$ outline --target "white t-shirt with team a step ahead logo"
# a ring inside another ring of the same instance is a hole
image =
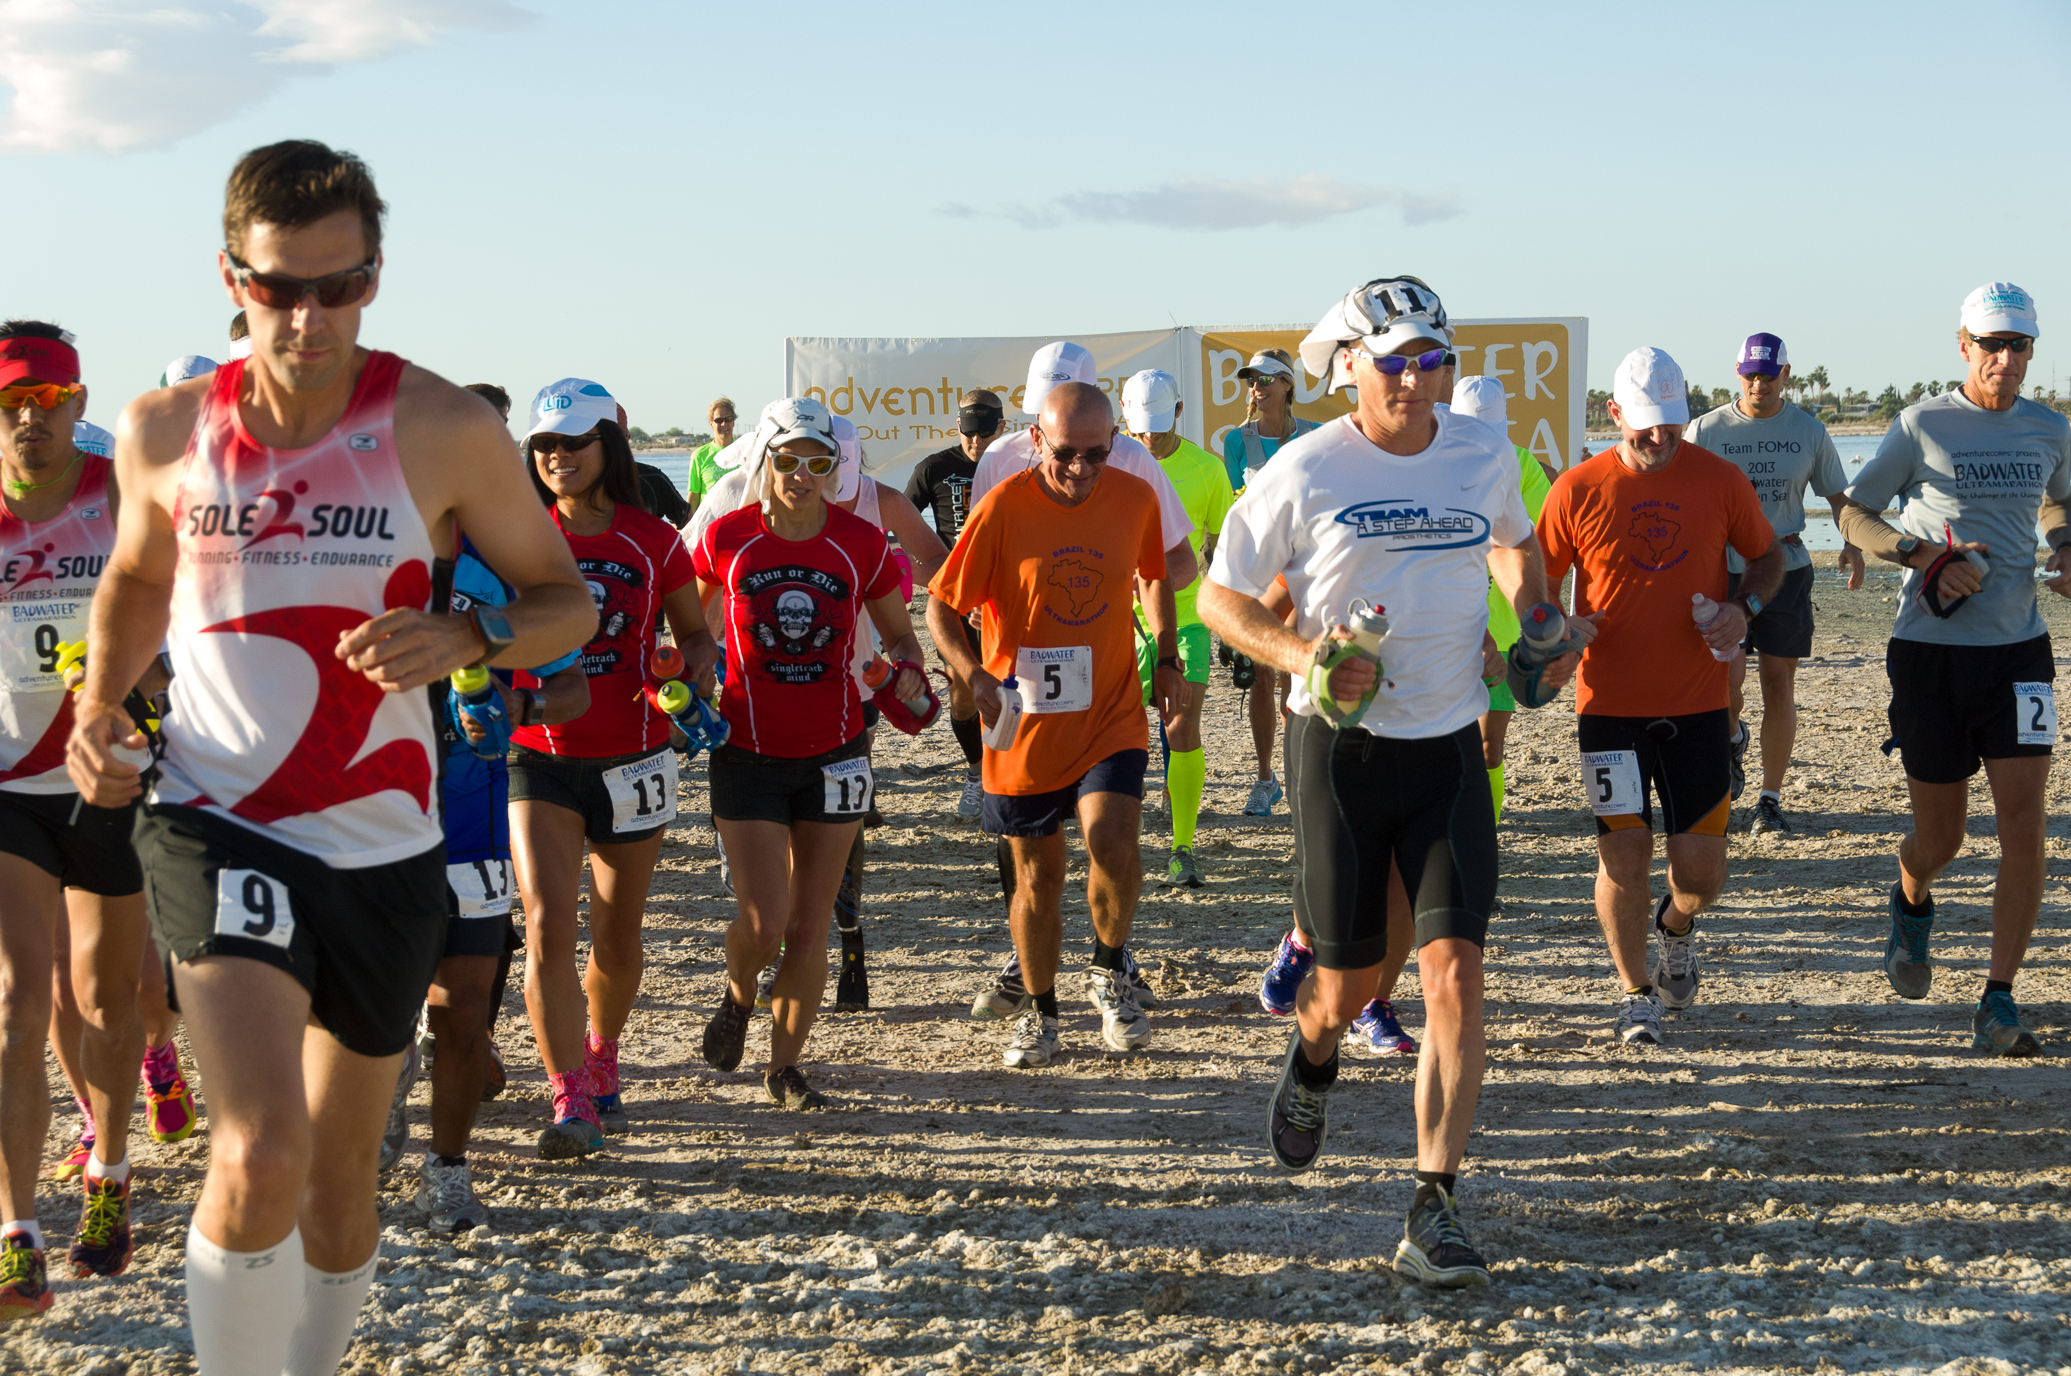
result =
[[[1684,435],[1686,441],[1722,456],[1746,473],[1777,537],[1801,534],[1806,526],[1804,496],[1808,487],[1818,497],[1842,494],[1848,483],[1838,452],[1824,424],[1802,409],[1786,401],[1777,415],[1764,419],[1749,417],[1735,401],[1694,418]],[[1786,570],[1809,567],[1813,556],[1801,543],[1785,543]],[[1728,572],[1743,573],[1746,563],[1729,544],[1726,551]]]
[[[1307,640],[1348,619],[1355,597],[1384,610],[1391,628],[1382,646],[1384,682],[1359,724],[1377,735],[1413,739],[1444,736],[1472,723],[1488,708],[1480,655],[1487,619],[1488,549],[1522,545],[1534,532],[1519,492],[1517,461],[1507,438],[1478,420],[1439,410],[1433,444],[1414,456],[1394,455],[1369,442],[1350,417],[1341,417],[1285,445],[1252,481],[1225,521],[1209,577],[1236,591],[1259,598],[1283,573],[1298,612],[1294,629]],[[1318,714],[1304,682],[1296,677],[1288,703],[1297,714]]]

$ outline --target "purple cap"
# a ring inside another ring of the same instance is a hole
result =
[[[1738,353],[1736,372],[1742,376],[1754,374],[1776,377],[1789,363],[1784,343],[1779,336],[1768,333],[1756,333],[1745,340]]]

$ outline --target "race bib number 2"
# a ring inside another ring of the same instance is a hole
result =
[[[672,823],[675,819],[677,804],[678,766],[673,750],[663,749],[654,755],[603,771],[602,776],[612,807],[613,834],[640,832]]]
[[[283,950],[289,949],[295,926],[288,889],[284,884],[256,870],[226,868],[219,871],[218,900],[215,927],[216,934],[261,941]]]
[[[2012,687],[2015,698],[2017,735],[2016,742],[2021,745],[2054,745],[2058,731],[2058,719],[2052,683],[2047,682],[2014,682]]]
[[[1636,815],[1642,812],[1644,800],[1637,755],[1634,750],[1583,752],[1581,756],[1583,781],[1592,811],[1597,816]]]
[[[825,789],[823,809],[826,814],[840,817],[861,816],[869,809],[874,781],[868,757],[858,757],[823,766],[822,770]]]
[[[1023,648],[1017,653],[1015,670],[1026,712],[1032,715],[1086,711],[1092,704],[1092,655],[1090,646]]]

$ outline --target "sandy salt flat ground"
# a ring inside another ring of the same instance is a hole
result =
[[[473,1160],[495,1227],[450,1244],[427,1236],[408,1197],[423,1144],[425,1088],[412,1111],[418,1140],[383,1192],[383,1271],[346,1369],[361,1372],[1444,1371],[1550,1373],[1624,1370],[2071,1372],[2065,941],[2071,772],[2056,771],[2045,920],[2018,993],[2053,1054],[2027,1062],[1989,1062],[1966,1048],[1986,950],[1993,847],[1987,820],[1941,884],[1936,999],[1901,1005],[1878,971],[1903,795],[1898,765],[1884,759],[1882,648],[1895,586],[1877,576],[1861,594],[1821,582],[1822,635],[1800,683],[1805,723],[1786,800],[1801,829],[1789,839],[1735,837],[1729,893],[1709,920],[1703,998],[1651,1053],[1610,1044],[1613,984],[1589,903],[1593,856],[1565,705],[1516,723],[1500,917],[1490,937],[1489,1077],[1460,1195],[1471,1231],[1497,1270],[1491,1290],[1441,1294],[1398,1283],[1385,1265],[1410,1197],[1410,1066],[1347,1058],[1326,1164],[1299,1180],[1276,1174],[1260,1144],[1267,1090],[1287,1033],[1255,1005],[1256,978],[1286,919],[1288,821],[1241,819],[1249,742],[1227,681],[1213,689],[1206,890],[1146,896],[1135,943],[1163,996],[1152,1051],[1124,1064],[1100,1054],[1084,999],[1067,999],[1066,1057],[1042,1073],[1001,1068],[1002,1025],[969,1022],[963,1010],[1005,950],[990,843],[953,820],[954,747],[945,730],[881,747],[887,827],[870,833],[869,921],[874,1011],[822,1021],[807,1070],[842,1106],[815,1116],[772,1111],[754,1074],[713,1075],[695,1050],[721,978],[720,937],[733,905],[718,898],[709,832],[686,823],[672,836],[651,917],[647,991],[625,1040],[636,1132],[587,1164],[543,1165],[531,1153],[547,1104],[515,992],[503,1028],[513,1090],[486,1110]],[[201,1139],[177,1148],[141,1144],[143,1244],[127,1277],[64,1287],[55,1311],[0,1338],[0,1370],[189,1372],[181,1295],[180,1242],[205,1155]],[[57,1249],[66,1244],[77,1195],[53,1184],[41,1201]],[[685,814],[704,814],[701,768],[686,783]],[[1086,940],[1082,895],[1068,912],[1075,952]],[[76,1121],[61,1094],[52,1157]],[[1421,1021],[1413,974],[1401,994],[1413,1033]]]

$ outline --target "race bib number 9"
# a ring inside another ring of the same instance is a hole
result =
[[[2058,729],[2058,719],[2052,683],[2046,682],[2016,682],[2012,685],[2017,717],[2017,743],[2021,745],[2055,745]]]
[[[822,766],[825,791],[823,809],[827,815],[841,817],[862,816],[869,808],[874,786],[874,779],[867,756]]]
[[[217,934],[261,941],[283,950],[289,949],[295,926],[288,889],[285,885],[256,870],[227,868],[219,871],[218,900],[215,928]]]
[[[614,834],[641,832],[674,822],[677,805],[678,767],[674,752],[666,748],[649,757],[605,770],[601,775],[613,808],[612,827]]]
[[[1643,811],[1643,795],[1636,751],[1583,752],[1581,756],[1583,781],[1592,811],[1596,816],[1635,815]]]
[[[86,640],[89,602],[83,600],[9,605],[5,625],[0,627],[0,684],[9,692],[27,693],[59,690],[64,684],[58,672],[59,645]]]
[[[1090,646],[1023,648],[1017,653],[1015,670],[1026,712],[1033,715],[1086,711],[1092,704],[1092,656]]]
[[[492,858],[466,863],[450,863],[447,867],[448,884],[456,900],[456,916],[463,919],[507,915],[512,909],[510,865],[508,859]]]

